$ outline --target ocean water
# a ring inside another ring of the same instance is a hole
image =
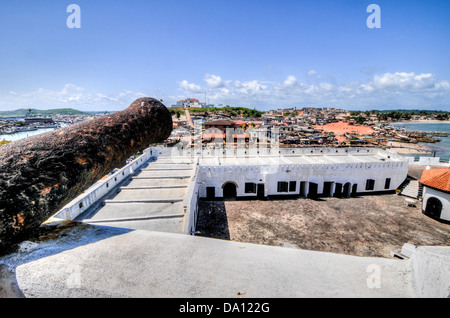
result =
[[[390,126],[398,128],[404,128],[405,130],[426,131],[437,131],[450,132],[450,122],[446,122],[438,123],[395,123]],[[445,160],[450,160],[450,133],[448,137],[434,137],[442,140],[436,143],[419,143],[422,145],[426,146],[435,152],[435,156]]]
[[[12,134],[0,134],[0,141],[4,140],[11,141],[15,141],[26,138],[46,132],[51,131],[56,129],[54,128],[44,128],[33,131],[28,131],[20,132]]]

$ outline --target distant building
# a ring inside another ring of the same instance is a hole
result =
[[[192,98],[186,98],[188,99],[178,101],[176,105],[178,107],[192,107],[199,108],[206,107],[206,104],[204,103],[200,103],[198,99]]]
[[[205,130],[212,129],[217,129],[224,133],[225,133],[227,128],[235,128],[236,126],[236,125],[234,121],[226,120],[216,120],[218,121],[206,122],[205,125]]]
[[[425,214],[435,219],[446,221],[450,221],[450,168],[443,168],[441,169],[434,169],[424,170],[420,182],[424,186],[423,191],[423,201],[422,209]]]
[[[34,117],[24,118],[25,124],[38,124],[36,123],[45,124],[53,124],[55,123],[52,118],[46,118]]]

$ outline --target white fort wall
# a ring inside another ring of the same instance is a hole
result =
[[[201,184],[199,188],[199,196],[203,198],[207,197],[207,188],[215,187],[214,197],[223,197],[224,185],[230,182],[236,184],[236,197],[254,197],[258,193],[246,193],[245,188],[246,183],[264,184],[264,196],[277,195],[308,195],[310,191],[310,183],[315,183],[317,187],[317,194],[323,194],[326,183],[330,183],[327,190],[330,195],[334,195],[339,183],[344,187],[347,183],[346,194],[350,192],[364,193],[396,190],[407,176],[408,164],[404,162],[395,163],[371,163],[349,164],[316,164],[270,165],[266,166],[252,165],[226,166],[199,166],[199,180]],[[288,188],[288,192],[280,192],[278,182],[290,182],[295,181],[294,188]],[[367,179],[374,180],[372,190],[366,190]],[[389,186],[385,188],[388,177],[390,179]]]

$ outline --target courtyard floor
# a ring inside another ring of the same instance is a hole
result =
[[[423,246],[448,246],[450,241],[450,224],[445,224],[432,219],[421,213],[421,201],[413,207],[407,205],[405,201],[406,197],[395,194],[384,194],[380,195],[369,195],[346,199],[338,198],[323,198],[315,200],[302,198],[296,199],[255,201],[228,201],[200,202],[198,225],[199,236],[242,242],[295,248],[360,256],[385,257],[390,258],[390,252],[401,247],[405,242]]]

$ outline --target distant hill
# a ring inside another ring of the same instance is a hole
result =
[[[60,109],[53,109],[45,110],[31,109],[30,113],[30,109],[19,109],[11,111],[0,111],[0,117],[13,117],[44,116],[67,115],[89,115],[88,113],[69,108],[64,108]]]

